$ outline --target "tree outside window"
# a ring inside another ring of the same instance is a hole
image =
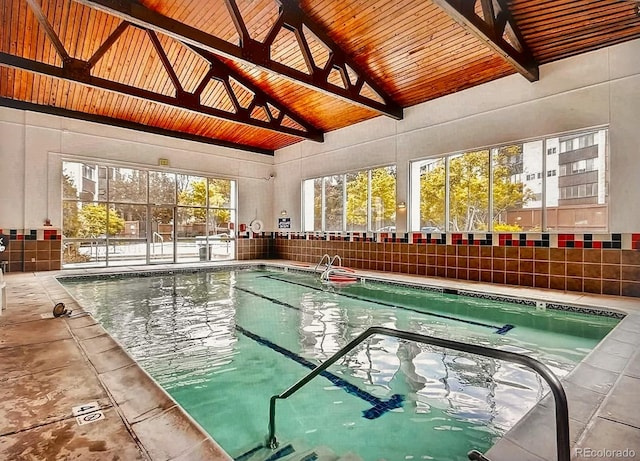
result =
[[[378,230],[385,227],[395,228],[396,190],[396,166],[389,166],[369,170],[365,170],[352,173],[315,178],[303,182],[303,191],[305,207],[305,216],[303,227],[306,231],[355,231],[364,232],[370,230]]]

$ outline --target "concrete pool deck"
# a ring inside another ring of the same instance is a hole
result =
[[[231,459],[119,346],[90,316],[52,318],[52,308],[61,301],[76,314],[82,310],[54,277],[61,275],[93,274],[147,270],[178,270],[190,267],[206,268],[212,264],[193,265],[141,266],[50,272],[5,274],[8,306],[0,316],[0,459],[16,460],[69,459],[96,460],[226,460]],[[573,460],[640,459],[640,299],[523,288],[371,271],[356,271],[364,276],[490,293],[499,295],[614,310],[626,313],[626,317],[562,382],[568,397]],[[556,460],[554,400],[548,395],[486,453],[492,461]],[[273,264],[295,268],[314,266],[286,261],[225,261],[219,265]],[[72,408],[87,406],[79,417],[73,415]]]

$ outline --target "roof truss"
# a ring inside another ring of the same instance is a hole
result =
[[[163,15],[155,12],[135,1],[125,2],[118,0],[73,0],[87,6],[105,11],[128,22],[169,36],[181,42],[236,61],[263,69],[315,90],[370,109],[400,120],[403,115],[402,108],[398,105],[318,26],[311,19],[307,17],[294,0],[277,0],[280,5],[279,15],[267,37],[263,42],[251,38],[235,0],[224,0],[240,37],[240,45],[234,44]],[[284,30],[294,33],[307,67],[306,72],[288,66],[271,58],[271,48],[277,36]],[[310,34],[329,50],[329,60],[321,65],[315,61],[310,48]],[[331,75],[337,73],[340,77],[341,84],[332,83]]]
[[[539,67],[532,54],[526,45],[506,5],[505,0],[432,0],[462,26],[487,43],[487,45],[503,56],[516,70],[530,81],[533,82],[539,80]]]
[[[21,69],[40,74],[71,81],[125,95],[201,114],[317,141],[324,141],[322,132],[254,85],[247,79],[211,55],[204,56],[210,65],[209,72],[202,78],[196,90],[191,93],[184,90],[154,30],[145,29],[154,48],[175,89],[175,96],[170,96],[92,75],[92,69],[124,32],[129,27],[137,27],[123,20],[87,61],[72,58],[65,50],[64,46],[45,16],[37,0],[26,0],[35,17],[64,64],[60,67],[0,52],[0,64]],[[220,82],[232,107],[226,110],[202,104],[199,97],[212,80]],[[242,98],[238,96],[238,91],[243,91]]]

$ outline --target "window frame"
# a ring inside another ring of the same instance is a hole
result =
[[[416,170],[426,162],[443,159],[446,163],[446,198],[445,207],[446,220],[443,232],[460,232],[451,229],[450,189],[450,172],[449,167],[451,159],[467,153],[489,150],[490,154],[489,176],[490,180],[488,200],[490,204],[488,232],[494,232],[493,187],[494,156],[496,151],[505,146],[522,145],[541,142],[541,149],[538,170],[534,172],[523,171],[511,177],[541,182],[541,192],[532,195],[533,202],[540,202],[539,206],[522,209],[534,211],[538,210],[541,214],[540,231],[549,232],[568,232],[567,228],[560,229],[549,227],[547,208],[551,206],[557,208],[568,207],[572,204],[548,205],[549,187],[557,187],[557,201],[560,197],[559,178],[598,171],[598,182],[583,186],[586,190],[585,195],[580,195],[576,187],[576,198],[596,198],[598,204],[609,209],[610,205],[608,192],[610,179],[609,158],[610,153],[608,125],[601,125],[563,133],[557,133],[538,137],[457,151],[430,157],[416,159],[409,161],[409,183],[410,197],[408,214],[409,232],[420,232],[420,188],[415,183],[420,181],[420,175]],[[598,146],[598,157],[591,157],[564,164],[558,162],[565,153],[593,147]],[[609,228],[608,217],[598,225],[598,219],[591,223],[598,231],[607,232]],[[572,171],[573,164],[577,164],[582,161],[586,166],[584,170]],[[577,223],[573,223],[577,232],[583,228]],[[461,232],[484,232],[485,230],[467,230]],[[524,229],[517,232],[537,232]],[[566,149],[570,143],[572,149]],[[535,197],[540,196],[540,201]]]
[[[397,215],[396,211],[397,203],[397,166],[394,162],[362,169],[357,169],[335,173],[331,173],[320,176],[306,178],[301,181],[302,207],[302,229],[306,232],[383,232],[383,230],[373,228],[372,185],[372,176],[374,171],[384,169],[393,169],[394,188],[392,192],[393,204],[393,223],[383,227],[393,228],[394,233],[397,225]],[[353,177],[351,183],[355,182],[361,174],[366,174],[366,214],[364,230],[349,229],[352,225],[348,220],[348,209],[349,199],[348,190],[350,182],[349,176]],[[327,231],[326,186],[328,181],[340,177],[342,192],[342,209],[341,230],[332,229]],[[316,199],[314,183],[321,179],[320,198],[320,219],[315,215]],[[318,220],[322,227],[317,230],[315,224]],[[313,197],[308,196],[313,191]]]

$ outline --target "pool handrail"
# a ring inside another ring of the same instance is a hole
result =
[[[337,261],[337,266],[340,267],[342,266],[342,261],[341,257],[337,254],[335,254],[331,260],[329,264],[329,269],[330,267],[334,267],[336,266],[335,262]]]
[[[327,260],[327,267],[328,269],[331,265],[331,259],[330,255],[325,253],[317,264],[314,269],[314,271],[317,271],[320,266],[321,266],[325,259]]]
[[[570,461],[570,441],[568,408],[567,397],[560,381],[550,369],[540,361],[522,354],[430,336],[407,331],[375,326],[370,327],[309,373],[283,392],[270,398],[269,419],[269,432],[266,443],[269,448],[276,448],[278,444],[275,435],[275,415],[276,403],[278,399],[285,399],[289,397],[330,366],[369,337],[378,334],[442,347],[521,364],[533,370],[542,376],[549,385],[555,401],[557,461]],[[469,454],[469,459],[481,460],[488,459],[474,449]]]

